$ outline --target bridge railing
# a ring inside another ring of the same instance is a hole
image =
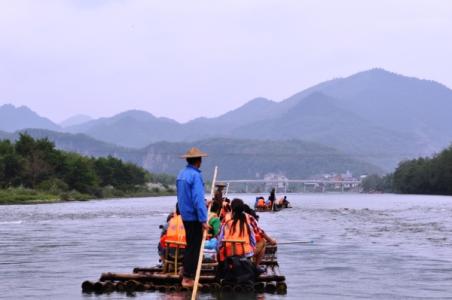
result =
[[[254,179],[240,179],[238,180],[220,180],[228,185],[227,189],[229,193],[233,192],[248,193],[267,193],[271,188],[275,188],[277,193],[304,192],[326,192],[330,191],[341,192],[360,192],[361,180],[339,180],[297,179],[276,180]]]

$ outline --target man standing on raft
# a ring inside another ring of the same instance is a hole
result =
[[[208,230],[209,226],[207,222],[208,215],[204,195],[204,184],[200,169],[202,158],[208,155],[196,148],[192,148],[182,156],[188,163],[186,167],[180,171],[176,182],[178,205],[185,229],[186,235],[186,246],[183,264],[183,274],[182,287],[193,287],[203,234],[203,229]]]

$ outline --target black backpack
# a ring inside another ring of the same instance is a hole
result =
[[[223,282],[234,284],[254,283],[256,279],[257,275],[257,271],[255,266],[251,262],[248,258],[244,257],[234,256],[230,256],[232,257],[227,257],[220,267],[219,274],[219,279]]]

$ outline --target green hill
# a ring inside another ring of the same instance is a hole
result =
[[[178,157],[190,147],[195,146],[207,152],[209,156],[204,160],[202,168],[208,179],[215,165],[219,167],[221,179],[258,179],[269,173],[275,173],[284,175],[290,178],[306,178],[313,175],[334,172],[345,172],[349,170],[357,175],[373,173],[382,173],[381,169],[371,164],[357,160],[332,148],[312,143],[295,140],[280,141],[260,140],[216,139],[209,139],[196,142],[176,143],[161,142],[150,145],[143,150],[143,166],[147,169],[157,173],[166,173],[175,175],[186,163]]]

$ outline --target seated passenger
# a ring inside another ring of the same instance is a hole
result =
[[[276,200],[275,204],[278,206],[283,206],[284,200],[286,197],[286,196],[282,197],[277,199],[279,200]]]
[[[284,196],[282,203],[283,207],[288,208],[290,204],[291,203],[287,200],[287,196]]]
[[[231,200],[227,199],[228,198],[224,199],[221,210],[220,209],[220,214],[219,216],[221,221],[224,222],[225,222],[226,215],[230,213],[231,212],[230,201]]]
[[[266,206],[264,197],[259,197],[257,202],[256,205],[257,208],[265,208],[265,206]]]
[[[215,185],[216,189],[214,195],[213,202],[217,202],[219,206],[218,205],[218,210],[214,210],[212,211],[216,212],[218,216],[220,214],[220,210],[222,207],[222,206],[224,199],[224,189],[226,186],[226,184],[222,183],[216,183]]]
[[[265,249],[268,242],[271,245],[276,245],[276,240],[272,239],[258,224],[259,217],[254,210],[253,210],[246,204],[244,209],[245,213],[249,215],[250,224],[254,232],[256,241],[256,247],[254,253],[254,257],[253,257],[255,265],[260,273],[264,272],[265,270],[259,267],[260,264],[265,254]]]
[[[220,232],[221,221],[217,213],[215,213],[221,210],[221,205],[217,202],[213,202],[211,207],[211,211],[209,213],[208,219],[208,223],[211,227],[211,228],[208,233],[208,237],[211,238],[215,238]]]
[[[167,217],[166,222],[164,225],[160,225],[159,227],[161,230],[160,238],[160,242],[158,244],[158,250],[159,256],[161,259],[162,260],[164,256],[164,248],[166,247],[164,244],[164,240],[166,239],[166,235],[170,220],[172,219],[177,209],[177,202],[175,211],[170,212],[168,216]]]
[[[265,207],[268,208],[272,208],[273,203],[269,200],[268,200],[266,201],[265,202]]]
[[[178,246],[180,248],[184,249],[186,245],[178,245],[169,243],[166,243],[171,241],[181,243],[185,243],[186,241],[185,230],[183,222],[179,210],[177,203],[176,206],[176,210],[171,219],[169,219],[168,226],[166,233],[161,236],[159,247],[159,253],[163,261],[165,254],[165,250],[168,244],[171,255],[175,253],[174,249]]]
[[[204,248],[207,249],[212,250],[216,250],[218,245],[218,242],[217,237],[220,232],[221,223],[220,219],[216,213],[215,212],[215,211],[219,211],[221,207],[220,208],[219,203],[215,202],[213,202],[211,207],[211,211],[209,212],[208,223],[210,227],[210,228],[207,235],[207,240],[206,240]]]
[[[250,224],[249,216],[244,211],[244,202],[240,199],[234,199],[231,203],[231,207],[232,211],[231,218],[225,221],[221,229],[219,237],[220,244],[219,245],[219,251],[220,261],[224,261],[227,257],[234,256],[251,257],[254,255],[254,251],[256,244],[254,232]],[[241,241],[239,242],[227,242],[228,240],[235,241]]]

